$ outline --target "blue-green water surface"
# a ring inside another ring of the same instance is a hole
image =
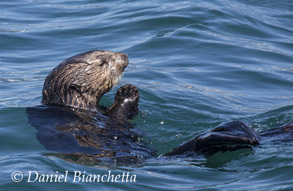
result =
[[[125,52],[129,55],[130,62],[118,86],[103,97],[102,104],[110,105],[118,87],[127,83],[133,84],[139,88],[141,117],[135,119],[136,126],[144,135],[144,140],[152,149],[156,149],[159,154],[163,154],[200,133],[211,129],[221,123],[234,119],[243,121],[259,131],[278,126],[293,121],[293,2],[289,0],[262,0],[258,1],[240,0],[219,0],[209,1],[185,0],[181,1],[161,0],[49,0],[1,0],[0,5],[0,185],[0,191],[35,190],[151,190],[293,190],[293,142],[264,142],[253,150],[243,150],[216,154],[208,157],[200,156],[193,158],[175,158],[169,159],[162,157],[152,158],[141,164],[121,166],[98,164],[77,164],[62,159],[39,143],[36,137],[35,128],[28,124],[25,108],[40,105],[43,82],[48,73],[63,60],[73,55],[90,50],[97,49]],[[102,183],[76,182],[57,183],[27,182],[29,170],[45,174],[59,173],[82,171],[85,175],[96,174],[107,174],[109,170],[114,174],[129,172],[136,175],[136,182],[106,182]],[[11,173],[18,170],[25,176],[20,183],[12,182]]]

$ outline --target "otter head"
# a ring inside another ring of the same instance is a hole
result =
[[[139,93],[137,88],[130,84],[126,84],[128,85],[121,86],[117,92],[115,96],[115,98],[114,102],[110,108],[109,108],[105,114],[109,116],[113,119],[122,120],[122,121],[125,119],[129,119],[136,115],[138,112]]]
[[[124,70],[128,64],[128,56],[124,53],[116,53],[108,51],[91,51],[68,58],[55,68],[53,70],[47,77],[44,84],[42,102],[43,104],[67,106],[89,110],[96,110],[102,95],[110,90],[113,86],[117,84]]]

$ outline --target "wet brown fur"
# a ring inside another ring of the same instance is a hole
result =
[[[116,53],[108,51],[91,51],[68,58],[55,68],[53,70],[46,78],[43,89],[43,96],[42,103],[48,105],[57,105],[66,106],[95,111],[96,110],[102,95],[110,90],[113,86],[117,84],[119,79],[128,63],[128,56],[124,53]]]

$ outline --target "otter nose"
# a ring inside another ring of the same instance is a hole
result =
[[[125,53],[117,53],[120,55],[122,62],[123,68],[126,68],[128,64],[128,55]]]

